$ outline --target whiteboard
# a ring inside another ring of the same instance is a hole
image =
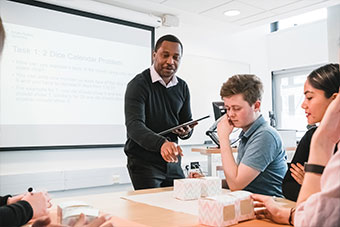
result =
[[[207,140],[211,139],[204,134],[207,130],[215,121],[213,113],[212,101],[221,101],[220,93],[220,89],[223,83],[227,81],[228,78],[236,74],[249,74],[250,70],[250,64],[223,59],[213,58],[203,56],[189,55],[184,54],[177,75],[186,81],[189,87],[191,96],[191,107],[193,119],[199,118],[209,114],[211,115],[211,117],[202,121],[195,127],[194,132],[191,138],[187,140],[180,140],[179,143],[184,145],[195,144],[202,144]]]

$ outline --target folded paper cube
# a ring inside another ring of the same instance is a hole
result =
[[[204,197],[219,195],[221,194],[222,190],[222,182],[220,178],[218,177],[202,177],[201,179],[200,177],[201,183],[201,196]]]
[[[199,199],[199,221],[201,224],[215,226],[226,226],[236,224],[241,221],[251,219],[255,217],[254,212],[253,201],[250,197],[251,193],[246,191],[235,191],[227,194],[222,195],[203,198]]]
[[[86,215],[86,222],[89,222],[95,218],[99,216],[99,210],[93,208],[88,204],[82,201],[68,201],[58,204],[57,209],[58,223],[64,225],[69,225],[73,226],[76,221],[77,221],[80,214],[82,213]]]
[[[73,207],[90,207],[90,205],[89,204],[82,201],[67,201],[65,202],[59,203],[57,207],[57,213],[58,223],[60,223],[62,222],[63,212],[66,208]]]
[[[236,204],[238,220],[239,222],[241,221],[255,218],[253,202],[253,199],[249,196],[253,193],[251,193],[247,191],[235,191],[230,193],[230,195],[234,196],[236,199],[237,197],[237,206]]]
[[[203,198],[199,199],[199,223],[201,224],[213,226],[226,226],[236,224],[238,223],[238,219],[236,213],[236,207],[237,198],[230,195],[227,194],[223,195],[216,196]]]
[[[178,179],[174,180],[174,197],[181,200],[192,200],[200,198],[201,192],[201,183],[200,179],[196,178],[187,178],[185,179]]]
[[[84,214],[86,219],[85,224],[89,223],[90,222],[96,218],[99,214],[99,210],[91,207],[70,207],[64,209],[62,220],[61,224],[63,225],[70,226],[74,226],[77,221],[78,221],[79,217],[79,216],[82,212]]]

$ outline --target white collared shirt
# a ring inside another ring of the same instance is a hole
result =
[[[167,85],[165,82],[160,76],[157,72],[154,67],[154,65],[153,64],[150,68],[150,73],[152,81],[152,83],[158,82],[159,81],[164,87],[169,88],[173,86],[177,85],[178,81],[178,80],[176,76],[177,75],[174,75]]]

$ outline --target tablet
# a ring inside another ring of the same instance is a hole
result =
[[[199,121],[206,119],[210,117],[210,115],[208,115],[203,117],[190,121],[189,121],[185,123],[183,123],[179,125],[166,130],[159,133],[157,134],[161,135],[164,135],[169,133],[173,131],[174,130],[178,129],[182,127],[191,125]]]

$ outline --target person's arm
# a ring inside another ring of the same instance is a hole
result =
[[[308,164],[314,164],[319,165],[325,167],[332,155],[336,144],[330,142],[325,131],[326,129],[321,128],[320,130],[317,130],[313,136],[311,146],[311,152],[308,160]],[[306,172],[304,182],[302,185],[300,193],[298,198],[297,205],[309,198],[313,194],[321,191],[320,182],[322,175],[317,173]]]
[[[35,192],[33,193],[27,193],[23,196],[22,201],[26,201],[29,203],[33,210],[33,217],[34,219],[42,216],[47,215],[48,211],[47,209],[51,207],[50,198],[49,194],[46,192]]]
[[[276,203],[272,197],[258,194],[252,194],[251,197],[258,203],[254,203],[254,207],[259,208],[255,210],[255,212],[256,218],[261,219],[267,218],[277,223],[282,224],[289,224],[294,223],[294,209],[290,208],[285,208]]]
[[[146,100],[148,95],[146,84],[143,84],[143,81],[131,81],[128,85],[126,90],[125,97],[125,114],[127,133],[130,138],[139,145],[145,149],[149,151],[156,152],[160,152],[162,145],[167,141],[164,137],[157,134],[147,127],[145,123],[146,120],[145,111]]]
[[[113,227],[113,221],[111,221],[104,215],[98,217],[94,219],[90,222],[86,224],[86,217],[84,214],[80,214],[79,217],[79,219],[71,226],[74,227]],[[34,222],[32,225],[32,227],[65,227],[64,225],[51,223],[51,218],[48,216],[44,216],[34,221]]]
[[[340,154],[335,154],[330,160],[327,164],[321,179],[321,191],[314,194],[310,195],[306,201],[299,203],[296,209],[295,214],[295,226],[337,226],[340,222],[339,209],[340,211],[340,183],[339,179],[340,173]]]
[[[245,187],[258,176],[260,172],[242,163],[238,166],[233,156],[231,147],[230,145],[229,136],[233,129],[234,128],[229,121],[227,117],[223,117],[223,118],[219,123],[217,129],[220,142],[221,156],[224,172],[228,186],[232,190],[240,190]]]
[[[26,224],[33,216],[33,210],[30,204],[26,201],[19,201],[15,203],[8,205],[4,205],[0,207],[0,226],[20,226]]]
[[[332,101],[328,107],[324,116],[318,128],[314,134],[312,138],[309,157],[308,164],[314,164],[322,166],[326,166],[326,165],[332,156],[335,148],[335,144],[339,142],[340,136],[340,96],[338,92],[336,99]],[[301,188],[297,203],[298,205],[307,199],[313,194],[321,191],[320,185],[321,174],[314,173],[310,172],[306,172],[304,181]]]

